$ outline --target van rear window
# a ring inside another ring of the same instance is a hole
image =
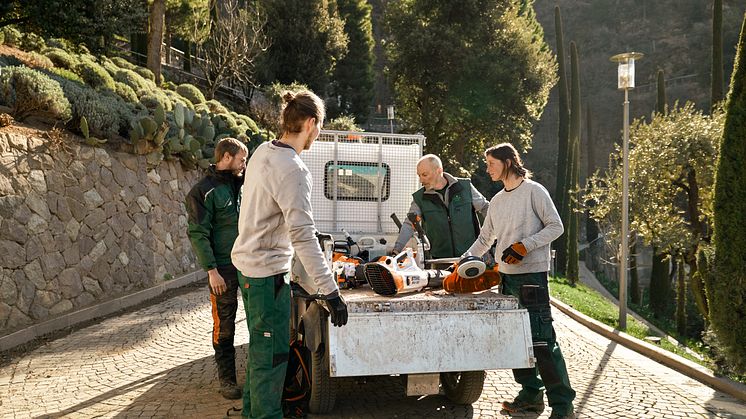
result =
[[[359,162],[350,162],[338,161],[336,165],[333,160],[325,163],[324,180],[324,194],[327,199],[334,200],[336,188],[336,200],[359,201],[379,201],[385,201],[389,198],[390,188],[390,167],[386,164]]]

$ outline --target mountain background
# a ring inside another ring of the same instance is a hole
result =
[[[592,170],[608,167],[608,155],[613,151],[615,143],[621,143],[623,124],[623,92],[617,89],[617,64],[608,60],[612,55],[632,51],[644,53],[644,57],[635,63],[636,88],[630,91],[630,122],[635,118],[650,118],[656,103],[656,75],[659,68],[665,71],[667,101],[670,107],[677,101],[682,105],[687,101],[693,101],[699,109],[710,109],[712,21],[712,0],[536,0],[534,5],[538,19],[544,28],[545,41],[556,53],[554,6],[559,5],[562,13],[567,67],[569,72],[569,42],[574,40],[579,51],[583,116],[581,140],[581,185],[584,185],[589,166]],[[535,171],[535,177],[554,193],[557,148],[558,108],[557,90],[555,86],[540,122],[535,128],[533,147],[525,156],[527,166]],[[746,10],[746,0],[723,0],[723,40],[725,92],[728,90],[740,27]],[[586,118],[588,108],[591,112],[592,132],[588,133]],[[593,147],[592,160],[588,162],[589,144]]]

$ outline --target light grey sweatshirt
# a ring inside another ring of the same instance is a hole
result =
[[[234,244],[231,255],[233,263],[245,277],[265,277],[290,271],[293,251],[300,260],[319,294],[326,295],[338,291],[338,286],[323,255],[317,237],[311,209],[311,198],[312,180],[310,172],[294,149],[280,146],[268,142],[259,146],[247,164],[238,223],[238,236]],[[310,292],[315,291],[304,287]]]
[[[499,271],[508,274],[532,273],[550,271],[550,244],[562,234],[564,230],[561,220],[548,192],[542,185],[526,178],[521,185],[509,192],[504,189],[496,194],[490,202],[487,216],[477,239],[465,255],[482,255],[490,248],[493,242],[497,241],[495,256],[499,263]],[[501,261],[502,252],[515,242],[522,242],[528,253],[519,264],[508,264]]]

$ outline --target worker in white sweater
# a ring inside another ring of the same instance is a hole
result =
[[[281,136],[279,140],[265,143],[258,147],[247,164],[238,224],[238,235],[231,253],[233,264],[237,267],[250,336],[246,381],[244,388],[242,416],[253,418],[283,418],[281,400],[289,350],[290,293],[289,283],[292,255],[296,255],[313,281],[316,293],[328,302],[332,325],[343,326],[347,321],[347,308],[324,257],[317,237],[311,210],[311,174],[298,155],[308,149],[319,135],[325,114],[324,104],[319,97],[308,90],[295,93],[286,92],[283,96],[284,106],[281,116]]]
[[[573,404],[575,393],[570,384],[564,359],[561,353],[552,324],[548,287],[548,273],[551,261],[550,244],[564,232],[562,222],[547,190],[540,184],[531,180],[529,171],[525,168],[515,148],[510,143],[503,143],[485,150],[487,171],[493,181],[503,181],[504,188],[494,196],[490,202],[487,216],[477,239],[464,255],[483,255],[496,241],[496,255],[502,255],[499,269],[502,279],[503,293],[517,297],[521,305],[528,309],[537,367],[513,370],[515,380],[523,387],[514,400],[503,402],[502,408],[511,414],[529,411],[540,412],[544,410],[543,396],[545,389],[552,412],[550,419],[575,418]]]

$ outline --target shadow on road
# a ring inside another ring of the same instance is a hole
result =
[[[160,372],[133,381],[105,392],[61,411],[40,416],[44,418],[58,418],[72,416],[103,416],[119,418],[141,417],[222,418],[230,407],[240,407],[241,401],[228,401],[217,394],[217,382],[213,358],[209,356]],[[331,419],[357,417],[378,418],[472,418],[474,414],[472,406],[456,405],[443,396],[406,397],[406,383],[404,377],[378,376],[365,379],[353,378],[337,378],[337,402],[333,412],[325,415],[308,415],[310,419]],[[237,366],[239,382],[244,380],[247,345],[237,346]]]

